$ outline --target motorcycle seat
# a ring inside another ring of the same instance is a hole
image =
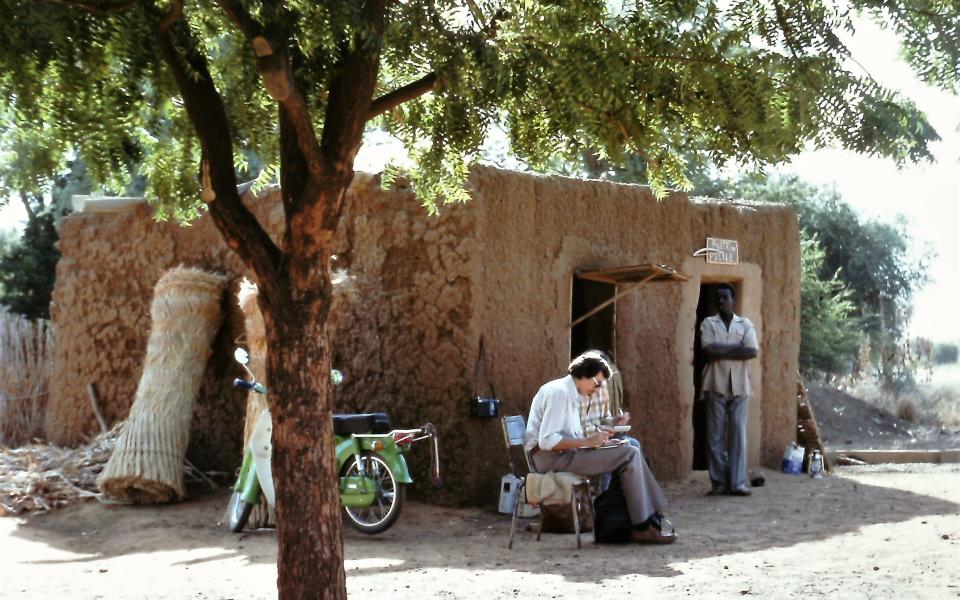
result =
[[[388,433],[391,429],[389,416],[385,413],[365,413],[361,414],[347,414],[333,415],[334,434],[340,436],[347,436],[353,434],[363,434],[367,433],[380,434]]]

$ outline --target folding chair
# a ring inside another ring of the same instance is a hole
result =
[[[513,538],[515,533],[520,505],[526,486],[528,473],[538,473],[528,450],[524,446],[526,425],[523,415],[505,416],[501,418],[505,442],[514,476],[521,480],[514,500],[510,532],[508,542],[508,549],[512,549]],[[577,478],[576,483],[571,489],[570,503],[577,542],[577,548],[581,549],[579,509],[582,502],[586,502],[592,519],[593,513],[591,484],[589,478],[574,474],[567,474]],[[513,455],[518,447],[523,453],[528,470],[522,474]],[[543,512],[541,511],[538,524],[537,541],[540,541],[543,527]]]

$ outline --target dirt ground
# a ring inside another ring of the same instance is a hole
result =
[[[887,465],[844,468],[822,480],[765,471],[766,483],[749,498],[703,496],[708,486],[704,473],[665,486],[680,540],[673,546],[595,546],[589,541],[577,551],[573,535],[546,534],[540,543],[532,532],[520,530],[512,552],[506,549],[510,518],[486,510],[445,508],[410,502],[394,529],[372,538],[347,530],[346,537],[348,589],[352,597],[369,598],[386,593],[395,598],[574,598],[631,594],[662,598],[730,598],[734,597],[880,599],[960,597],[960,465]],[[225,490],[164,507],[114,506],[88,502],[48,514],[0,520],[0,598],[136,598],[255,599],[276,597],[276,535],[269,529],[234,536],[218,525],[228,499]]]

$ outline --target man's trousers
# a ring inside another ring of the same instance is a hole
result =
[[[749,489],[747,474],[747,422],[748,396],[731,396],[708,392],[706,397],[707,407],[708,472],[714,487],[721,487],[732,491]]]
[[[631,520],[634,525],[642,524],[653,515],[666,507],[666,500],[660,487],[647,466],[639,449],[629,444],[608,448],[595,448],[558,451],[537,450],[533,455],[533,461],[538,471],[544,473],[551,471],[560,472],[569,472],[585,476],[598,475],[612,471],[619,473]]]

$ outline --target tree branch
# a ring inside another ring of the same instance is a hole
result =
[[[353,176],[353,161],[362,141],[363,131],[369,115],[378,77],[382,37],[386,22],[386,0],[366,0],[364,10],[371,32],[353,42],[351,49],[344,51],[333,70],[334,76],[331,80],[321,143],[321,151],[332,170],[331,176],[347,185]],[[335,214],[339,214],[339,208],[333,206]]]
[[[250,15],[243,7],[240,3],[232,0],[218,0],[218,3],[225,12],[231,21],[233,21],[248,40],[251,40],[256,37],[262,35],[264,27]]]
[[[433,72],[415,81],[394,90],[378,98],[371,103],[367,118],[369,120],[389,111],[403,103],[430,92],[433,90],[438,78],[437,74]]]
[[[26,192],[20,190],[19,197],[24,207],[28,217],[28,220],[32,223],[36,222],[37,215],[30,204],[30,202]],[[41,211],[42,209],[42,198],[41,200]]]
[[[158,25],[158,29],[163,32],[168,30],[181,18],[183,9],[183,0],[173,0],[171,8],[169,12]]]
[[[323,177],[325,170],[325,165],[307,102],[297,87],[292,67],[290,55],[286,44],[276,39],[278,35],[269,33],[265,27],[248,13],[240,3],[235,0],[217,0],[225,12],[247,39],[254,51],[265,89],[270,95],[283,109],[287,118],[294,127],[299,148],[304,153],[310,174],[316,178]]]
[[[157,36],[164,60],[171,72],[183,99],[184,106],[202,147],[201,169],[202,197],[209,207],[212,219],[228,245],[256,272],[260,284],[268,296],[277,298],[279,290],[277,276],[281,253],[257,220],[243,204],[238,193],[233,163],[233,150],[229,123],[223,103],[210,75],[206,59],[198,50],[181,17],[163,29],[158,27]],[[178,46],[186,49],[184,55],[177,51]]]
[[[107,16],[111,14],[115,14],[129,9],[136,5],[140,0],[129,0],[112,5],[106,6],[97,6],[74,0],[42,0],[47,3],[66,7],[78,10],[99,16]]]

